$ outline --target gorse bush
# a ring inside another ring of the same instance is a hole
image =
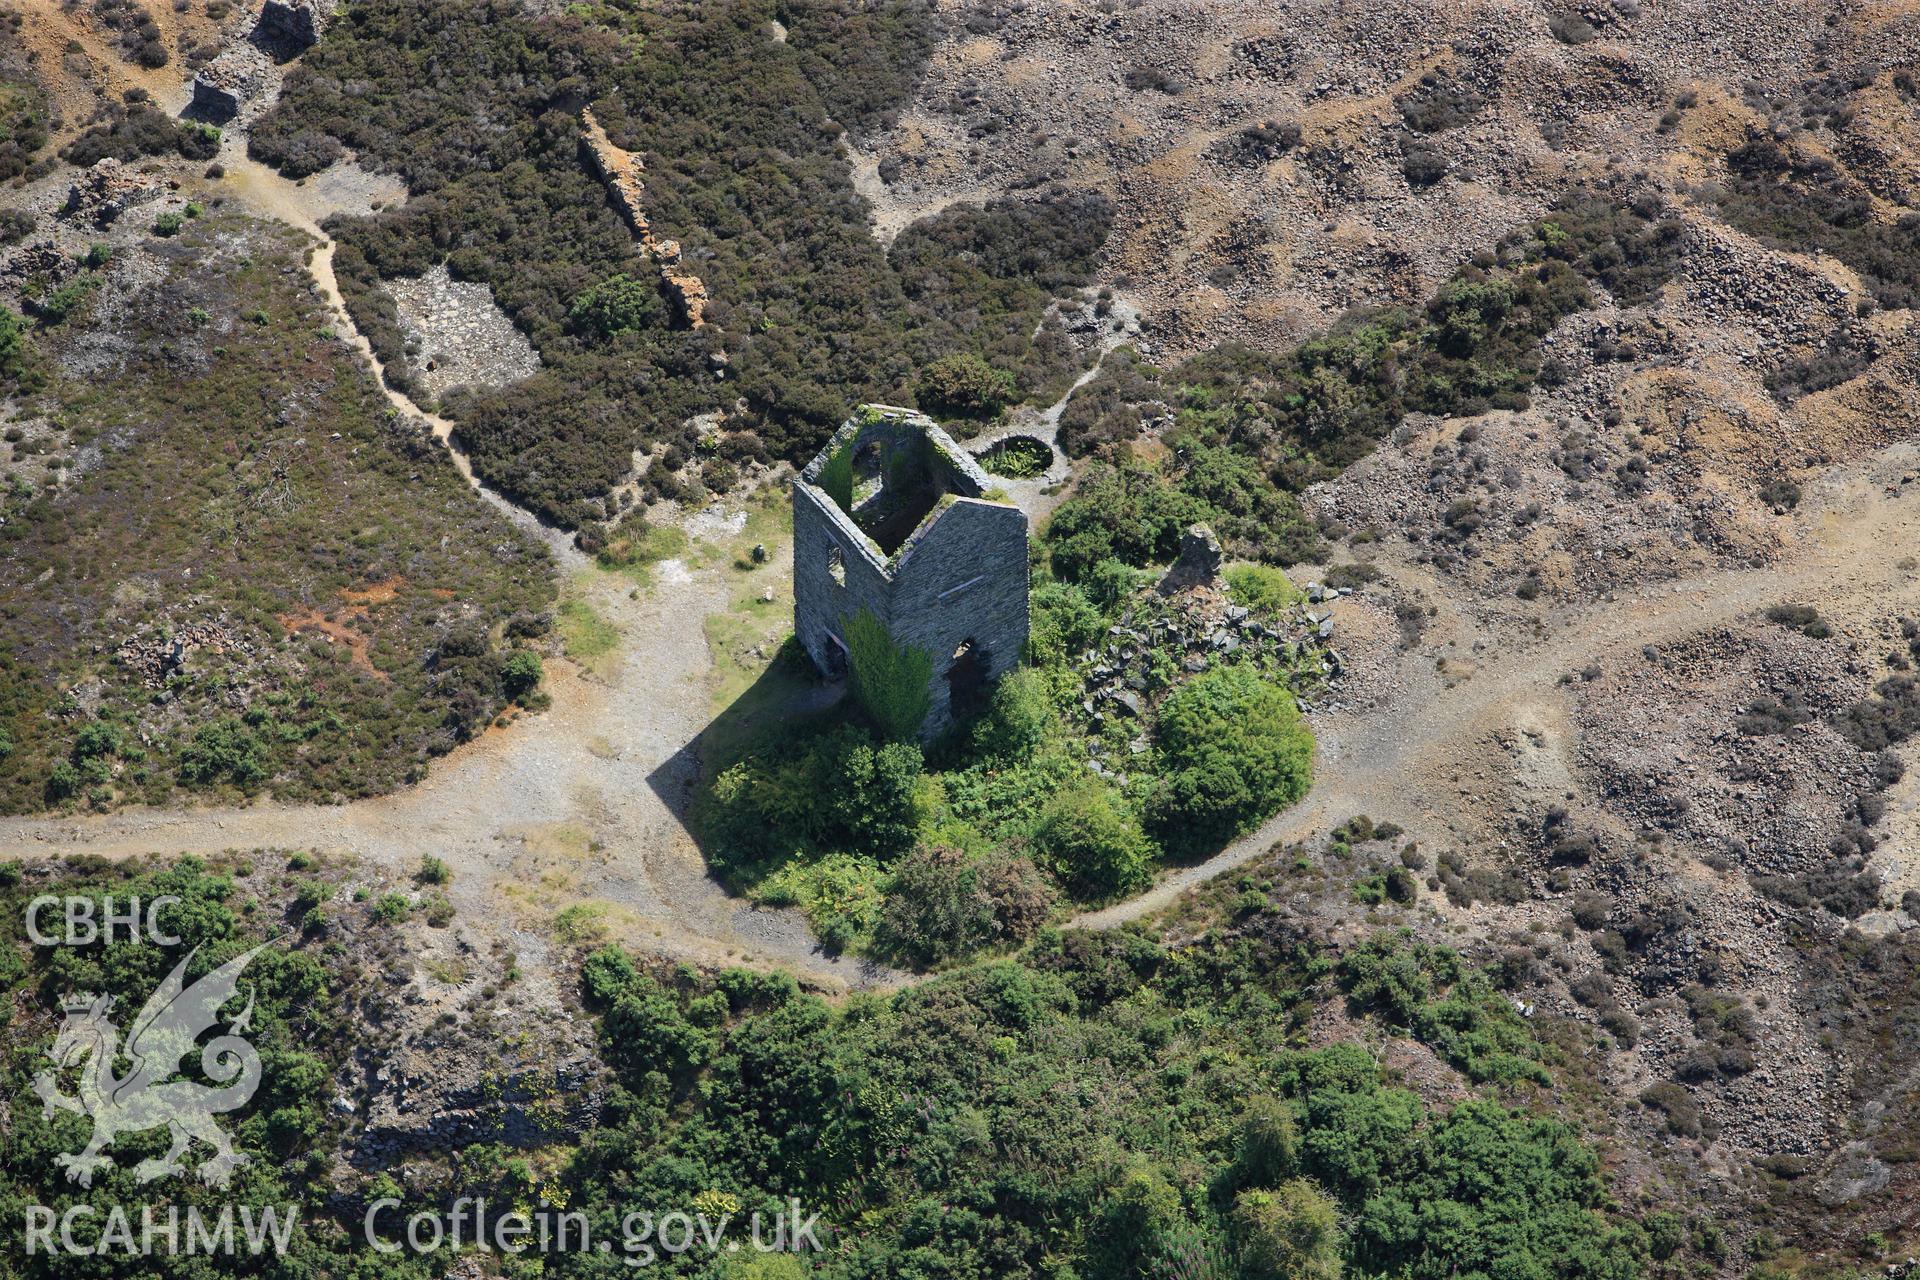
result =
[[[657,284],[619,273],[589,288],[572,303],[568,313],[569,322],[577,330],[603,340],[620,333],[657,327],[664,322],[666,307]]]
[[[1151,881],[1155,850],[1133,814],[1105,788],[1082,786],[1059,792],[1045,807],[1033,841],[1036,854],[1078,898],[1097,900],[1119,897],[1140,890]]]
[[[995,368],[973,353],[957,353],[931,362],[920,374],[916,393],[919,406],[934,414],[983,419],[995,417],[1018,393],[1012,374]]]
[[[1164,848],[1178,856],[1212,851],[1272,813],[1304,796],[1312,776],[1314,740],[1290,693],[1244,667],[1216,667],[1177,689],[1162,706],[1153,743],[1160,763],[1157,783],[1147,806],[1151,827]]]
[[[876,742],[865,728],[843,724],[809,734],[793,729],[784,731],[780,748],[758,751],[720,771],[702,802],[703,830],[709,843],[708,858],[720,872],[748,884],[788,858],[812,859],[840,850],[887,859],[909,850],[926,811],[921,752],[913,743]]]
[[[880,954],[923,967],[945,963],[984,951],[1024,944],[1044,925],[1054,904],[1055,891],[1032,861],[1011,851],[995,850],[976,856],[952,847],[930,846],[915,851],[896,866],[878,922],[875,948]]]

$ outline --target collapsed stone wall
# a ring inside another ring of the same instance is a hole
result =
[[[675,309],[677,321],[691,329],[704,328],[708,294],[704,281],[684,268],[678,241],[655,236],[644,209],[644,166],[639,156],[614,144],[589,107],[582,110],[582,142],[613,203],[657,267],[664,289]]]

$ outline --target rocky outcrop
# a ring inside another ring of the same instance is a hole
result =
[[[1222,549],[1215,533],[1208,525],[1199,522],[1184,530],[1177,558],[1159,583],[1159,589],[1164,595],[1199,587],[1212,585],[1217,578],[1223,561]]]
[[[314,44],[323,33],[332,9],[318,0],[266,0],[255,33],[257,42],[271,46],[283,56],[294,56]]]
[[[608,190],[609,197],[659,270],[662,286],[676,312],[676,321],[688,329],[704,328],[709,294],[701,278],[684,269],[678,241],[655,236],[644,209],[644,166],[639,156],[614,144],[589,107],[582,110],[582,142],[593,167]]]
[[[115,661],[130,677],[149,689],[163,689],[173,676],[183,673],[188,655],[196,649],[220,656],[253,654],[255,647],[222,622],[210,620],[190,623],[163,631],[147,632],[127,638],[115,652]]]
[[[0,268],[0,279],[14,285],[36,277],[57,286],[78,272],[79,266],[72,255],[61,251],[57,243],[51,239],[45,239],[24,246],[12,254]]]
[[[159,182],[108,156],[96,162],[71,186],[61,217],[89,222],[104,227],[130,209],[160,198],[165,191]]]

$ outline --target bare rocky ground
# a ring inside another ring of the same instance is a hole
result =
[[[512,383],[538,372],[541,362],[530,341],[494,303],[490,289],[483,283],[453,280],[444,266],[437,266],[418,277],[393,281],[389,286],[421,384],[436,399],[458,386],[491,387]]]

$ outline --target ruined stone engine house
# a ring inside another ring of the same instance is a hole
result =
[[[926,650],[933,659],[929,709],[922,733],[930,738],[977,705],[993,682],[1018,664],[1029,631],[1027,519],[1020,508],[986,497],[992,484],[977,463],[930,418],[911,410],[870,404],[857,412],[802,471],[793,486],[795,619],[798,637],[818,669],[832,677],[846,672],[845,621],[865,607],[886,627],[895,645]]]

